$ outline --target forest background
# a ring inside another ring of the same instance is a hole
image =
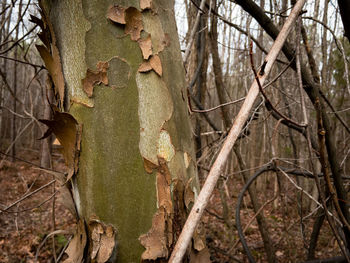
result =
[[[335,258],[347,250],[349,217],[350,141],[350,108],[349,41],[344,35],[344,28],[338,3],[333,0],[307,1],[288,38],[289,48],[283,50],[271,72],[230,155],[203,216],[206,239],[212,262],[247,262],[246,251],[241,244],[237,228],[237,212],[239,213],[245,238],[254,258],[259,262],[298,262],[320,258]],[[40,17],[38,3],[30,0],[2,0],[0,12],[0,245],[0,262],[54,262],[65,257],[64,251],[73,237],[76,222],[55,179],[55,173],[67,171],[59,145],[53,136],[39,141],[48,128],[39,120],[52,118],[53,111],[48,102],[55,101],[46,69],[36,47],[40,42],[38,35],[40,27],[32,16]],[[177,0],[174,8],[187,82],[188,111],[191,121],[191,129],[196,152],[196,165],[200,183],[203,184],[226,138],[229,130],[255,78],[251,60],[259,71],[264,64],[264,60],[274,41],[271,23],[279,30],[290,13],[293,1],[283,0],[237,1],[208,0],[201,9],[201,1]],[[306,75],[311,76],[312,82],[317,84],[321,106],[307,92]],[[246,192],[239,210],[236,203],[243,188]],[[246,184],[253,175],[257,177],[247,192]],[[303,71],[298,73],[298,60]]]

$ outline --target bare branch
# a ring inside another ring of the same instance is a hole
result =
[[[218,156],[209,173],[202,189],[190,213],[181,233],[170,258],[169,262],[174,263],[180,263],[186,251],[196,227],[206,206],[226,161],[229,154],[249,115],[249,113],[259,92],[259,88],[256,79],[251,87],[245,100],[237,116],[225,142]],[[265,74],[259,77],[260,82],[263,84],[273,65],[283,45],[305,2],[305,0],[299,0],[294,7],[272,47],[265,60],[267,61],[265,69]]]

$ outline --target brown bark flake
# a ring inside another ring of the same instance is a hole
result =
[[[125,30],[125,34],[129,34],[131,38],[131,40],[135,41],[139,41],[141,32],[143,30],[142,15],[140,11],[133,7],[130,7],[126,9],[125,14],[125,19],[126,23]]]
[[[40,55],[44,62],[45,66],[49,73],[50,77],[51,77],[54,84],[56,93],[60,94],[59,95],[60,100],[63,106],[64,92],[64,79],[62,71],[60,58],[58,50],[56,46],[52,46],[51,50],[51,54],[50,52],[45,46],[41,45],[36,45],[36,47]]]
[[[122,24],[126,24],[125,15],[125,8],[121,6],[114,4],[116,5],[113,5],[109,6],[107,13],[107,18],[116,23]]]
[[[140,48],[142,52],[143,58],[147,60],[152,54],[152,46],[151,35],[149,34],[147,38],[143,39],[139,39],[138,42]]]
[[[148,72],[152,70],[152,67],[149,61],[145,61],[139,66],[138,71],[139,72],[144,72],[142,73]]]
[[[52,106],[54,112],[52,120],[38,120],[48,126],[49,128],[46,132],[41,139],[43,139],[47,137],[53,133],[56,137],[62,146],[62,153],[69,170],[67,181],[77,172],[78,168],[78,161],[80,149],[80,143],[81,139],[82,127],[74,118],[73,116],[68,113],[63,113],[59,111],[57,107]]]
[[[96,68],[97,66],[97,71],[96,71],[89,69],[87,71],[86,76],[82,81],[83,87],[83,89],[86,93],[90,98],[93,94],[94,85],[98,85],[102,83],[105,85],[109,85],[108,84],[107,70],[109,66],[108,62],[98,62]]]
[[[39,37],[44,44],[45,45],[36,45],[40,55],[41,56],[53,82],[55,87],[55,92],[58,93],[59,97],[62,106],[63,108],[64,100],[65,86],[61,62],[60,58],[59,51],[56,45],[56,39],[52,25],[47,14],[43,8],[41,3],[39,1],[40,13],[42,17],[41,20],[31,15],[31,21],[37,24],[41,28],[41,32],[37,33]]]
[[[146,249],[141,256],[142,260],[155,260],[158,258],[167,258],[168,256],[167,242],[165,234],[166,228],[166,213],[164,208],[160,207],[156,213],[153,217],[152,222],[152,227],[147,234],[141,235],[139,239],[141,243]]]
[[[161,61],[158,55],[155,55],[151,57],[149,61],[144,61],[139,67],[138,71],[141,72],[148,72],[153,69],[161,78],[162,74],[162,66]]]
[[[140,7],[143,11],[145,9],[149,9],[151,8],[152,0],[140,0]]]
[[[160,158],[159,159],[159,165],[157,168],[157,175],[156,179],[157,189],[158,209],[152,220],[152,226],[147,234],[141,235],[139,239],[141,243],[146,249],[142,255],[142,260],[155,260],[159,258],[167,258],[169,253],[169,249],[173,242],[173,207],[171,197],[171,192],[170,188],[171,180],[171,176],[165,160]]]
[[[110,225],[105,224],[99,220],[94,218],[90,220],[88,227],[90,235],[90,252],[89,252],[92,262],[101,263],[107,262],[111,257],[114,249],[116,245],[116,232],[114,228]]]
[[[155,164],[145,158],[144,159],[144,167],[145,171],[149,174],[152,174],[154,169],[155,169],[159,166]]]

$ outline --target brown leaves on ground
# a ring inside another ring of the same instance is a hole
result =
[[[162,74],[162,66],[161,61],[158,55],[155,55],[151,57],[150,60],[146,61],[143,62],[139,67],[138,71],[141,72],[148,72],[153,69],[161,78]]]
[[[62,153],[66,163],[69,169],[67,180],[69,180],[72,176],[78,169],[78,160],[80,149],[80,145],[82,128],[78,123],[73,116],[68,113],[63,113],[59,111],[57,107],[52,106],[53,110],[53,120],[38,120],[48,126],[49,128],[46,132],[41,139],[43,139],[54,133],[56,137],[62,146]]]
[[[211,262],[210,258],[210,254],[208,249],[206,248],[198,252],[192,250],[191,253],[190,259],[190,263],[209,263]]]
[[[97,66],[97,71],[91,70],[92,69],[87,69],[86,77],[82,80],[83,88],[83,90],[87,93],[88,97],[92,97],[93,93],[94,85],[98,85],[102,83],[105,85],[108,85],[107,69],[109,68],[109,63],[107,62],[101,62],[101,61],[97,63],[96,68]]]
[[[83,261],[84,251],[87,241],[87,236],[86,234],[84,221],[80,219],[78,223],[77,224],[76,232],[74,236],[69,245],[65,251],[65,252],[68,256],[68,258],[62,263],[79,263]]]
[[[90,254],[91,260],[96,260],[92,262],[103,263],[108,261],[112,255],[113,251],[116,246],[116,232],[114,228],[110,225],[106,225],[98,220],[94,219],[89,221],[89,229],[91,237],[90,248]]]

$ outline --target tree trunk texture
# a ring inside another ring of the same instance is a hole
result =
[[[83,127],[79,163],[79,172],[73,176],[74,186],[74,198],[79,216],[84,219],[88,227],[97,219],[115,229],[118,257],[112,262],[137,262],[141,260],[150,260],[165,261],[170,254],[172,247],[199,190],[199,186],[195,164],[195,156],[187,108],[185,76],[176,28],[173,7],[174,1],[152,0],[150,7],[140,8],[149,1],[117,1],[81,0],[51,1],[47,0],[46,3],[57,40],[66,87],[65,104],[66,108]],[[83,79],[88,80],[88,75],[98,73],[101,62],[107,65],[106,75],[108,82],[93,82],[94,87],[89,96],[84,91]],[[204,250],[204,243],[197,234],[194,239],[194,253]],[[115,15],[125,13],[124,20],[120,16],[115,23],[107,18],[109,10],[116,10]],[[141,50],[142,42],[147,46],[149,37],[153,47]],[[146,70],[139,69],[140,65],[149,68]]]

